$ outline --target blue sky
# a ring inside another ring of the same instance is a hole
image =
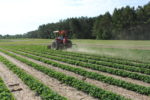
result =
[[[128,5],[136,7],[139,5],[142,5],[140,6],[147,4],[150,0],[0,0],[0,34],[2,35],[9,34],[13,35],[14,34],[22,34],[27,32],[33,30],[37,29],[39,25],[45,24],[58,21],[61,19],[65,19],[71,17],[75,17],[86,16],[90,17],[97,16],[101,14],[103,14],[108,11],[111,13],[113,12],[114,8],[119,8]]]

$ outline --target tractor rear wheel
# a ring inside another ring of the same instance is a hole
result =
[[[51,48],[55,50],[58,50],[59,48],[59,43],[57,41],[53,41],[55,42],[52,42]]]

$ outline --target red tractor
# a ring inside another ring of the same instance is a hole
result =
[[[51,45],[48,45],[48,49],[49,48],[56,50],[64,49],[71,48],[72,47],[72,43],[71,40],[68,39],[68,37],[69,31],[63,30],[59,31],[53,31],[54,36],[56,37],[54,41],[53,41]]]

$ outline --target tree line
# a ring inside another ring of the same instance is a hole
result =
[[[0,38],[54,38],[54,36],[53,31],[60,30],[69,30],[71,34],[70,33],[70,38],[83,39],[101,39],[105,40],[112,39],[124,39],[131,40],[129,39],[136,40],[149,40],[150,38],[150,1],[149,3],[143,6],[138,6],[136,9],[133,7],[128,6],[120,8],[115,8],[112,14],[111,14],[108,12],[105,13],[105,14],[97,16],[98,17],[80,17],[70,18],[63,20],[58,21],[60,22],[44,24],[39,26],[37,30],[34,30],[21,35],[6,35],[4,36],[0,35]]]

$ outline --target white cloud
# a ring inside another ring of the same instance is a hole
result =
[[[128,5],[134,6],[146,4],[149,1],[147,0],[0,0],[0,34],[19,34],[27,32],[38,28],[39,25],[57,21],[61,19],[65,19],[69,17],[88,16],[97,16],[106,12],[107,11],[108,11],[112,12],[115,7],[119,8],[120,7]]]

